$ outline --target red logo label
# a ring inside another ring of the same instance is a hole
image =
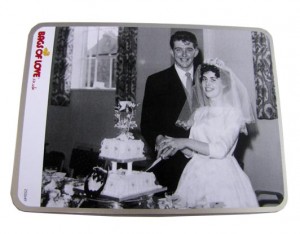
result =
[[[36,45],[35,58],[36,58],[33,64],[34,71],[33,75],[32,90],[33,90],[37,89],[36,82],[36,78],[38,78],[38,80],[41,76],[42,66],[43,58],[44,56],[48,56],[50,55],[50,51],[46,48],[44,47],[45,39],[45,31],[39,31],[38,34]]]

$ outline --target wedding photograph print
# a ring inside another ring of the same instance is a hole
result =
[[[12,196],[15,206],[23,211],[112,215],[186,215],[254,213],[277,212],[286,205],[286,187],[281,119],[276,69],[271,35],[264,29],[212,26],[93,23],[77,24],[58,23],[54,24],[40,24],[33,28],[29,35],[23,85],[16,155],[12,188]]]

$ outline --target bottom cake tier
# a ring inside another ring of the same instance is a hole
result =
[[[101,195],[116,198],[121,201],[122,200],[130,199],[139,196],[145,195],[152,192],[154,193],[166,190],[162,186],[155,183],[156,179],[154,174],[150,172],[133,171],[129,172],[124,169],[119,169],[115,171],[109,171],[106,183],[102,192],[101,191]]]

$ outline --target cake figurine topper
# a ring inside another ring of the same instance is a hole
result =
[[[119,101],[117,106],[115,107],[115,111],[116,123],[114,127],[120,129],[121,133],[117,138],[121,140],[123,140],[134,139],[134,135],[129,131],[137,127],[136,121],[132,119],[134,119],[136,111],[136,107],[139,105],[129,101]]]

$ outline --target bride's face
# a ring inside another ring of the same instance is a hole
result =
[[[202,85],[204,93],[208,99],[213,99],[220,96],[222,93],[224,86],[220,78],[216,77],[216,75],[215,73],[211,71],[208,71],[204,73],[202,79]]]

